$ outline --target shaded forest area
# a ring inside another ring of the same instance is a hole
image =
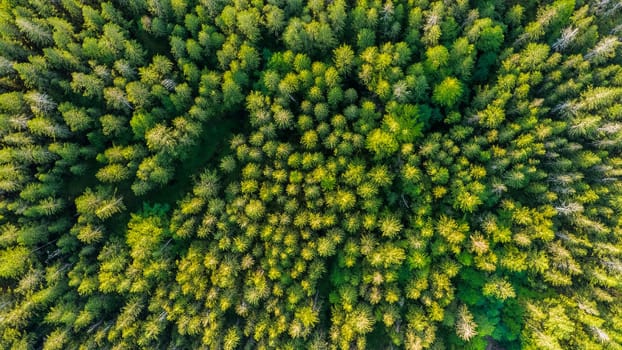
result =
[[[622,3],[612,0],[498,1],[357,0],[112,0],[0,0],[0,349],[424,349],[622,349]]]

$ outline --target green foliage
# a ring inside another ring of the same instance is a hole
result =
[[[15,278],[20,276],[25,270],[27,268],[28,258],[30,254],[26,247],[14,247],[10,249],[3,249],[0,253],[0,277],[5,278]]]
[[[105,2],[17,0],[0,4],[0,320],[0,349],[202,349],[385,349],[619,349],[622,343],[621,170],[622,107],[621,8],[616,1],[487,2],[367,1],[239,1],[151,0]]]
[[[463,93],[463,86],[461,82],[457,79],[453,77],[446,77],[442,82],[435,86],[432,97],[433,101],[437,103],[442,106],[451,107],[455,105],[460,99]]]
[[[392,155],[397,151],[399,147],[399,143],[392,134],[388,132],[381,129],[375,129],[370,132],[367,138],[366,146],[375,156],[379,158],[383,158],[388,157]]]

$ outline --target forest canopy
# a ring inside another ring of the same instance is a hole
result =
[[[0,349],[622,349],[622,4],[613,0],[557,0],[551,1],[303,0],[0,0]]]

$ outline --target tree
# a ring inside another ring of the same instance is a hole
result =
[[[392,155],[398,150],[399,146],[393,135],[381,129],[374,129],[368,134],[366,142],[366,148],[372,152],[376,157],[380,158],[384,158]]]
[[[350,47],[346,45],[342,45],[333,51],[335,67],[337,68],[338,72],[344,75],[350,74],[351,69],[352,64],[353,66],[354,57],[354,53]]]
[[[13,247],[7,248],[0,250],[0,277],[5,278],[16,278],[22,275],[25,271],[28,265],[30,254],[30,252],[28,248],[21,246],[15,246]]]
[[[470,41],[474,43],[478,50],[485,52],[494,52],[498,51],[504,40],[504,36],[502,27],[494,24],[490,18],[481,18],[474,21],[472,26],[467,33],[467,36]]]
[[[73,73],[72,76],[71,87],[75,93],[79,93],[87,97],[101,98],[105,86],[103,81],[96,76],[79,73]]]
[[[240,336],[239,331],[235,328],[230,328],[227,332],[224,337],[223,344],[224,349],[227,350],[232,350],[236,348],[240,341]]]
[[[265,20],[265,24],[268,29],[272,34],[276,34],[281,32],[286,23],[284,11],[278,7],[271,4],[268,4],[263,7],[264,16]]]
[[[446,47],[442,46],[443,45],[438,45],[427,49],[426,54],[426,62],[429,67],[430,71],[438,71],[441,69],[446,67],[449,61],[449,52]]]
[[[287,48],[295,52],[304,52],[310,45],[311,38],[304,28],[304,23],[299,19],[295,18],[290,20],[283,33],[283,39],[285,43]]]
[[[15,24],[24,35],[31,41],[36,44],[40,46],[46,46],[52,44],[52,36],[48,29],[44,24],[45,22],[39,20],[35,20],[31,21],[30,19],[22,17],[15,17]]]
[[[432,100],[442,106],[449,107],[454,106],[460,99],[462,95],[463,91],[463,87],[461,82],[457,79],[452,77],[447,77],[440,83],[434,87]]]
[[[236,15],[237,23],[237,27],[242,34],[246,36],[250,42],[254,42],[258,40],[260,36],[260,30],[259,26],[260,20],[260,12],[255,8],[250,8],[250,9],[238,12]]]
[[[465,305],[461,305],[458,309],[458,315],[456,323],[456,332],[458,336],[462,339],[466,341],[470,340],[477,335],[477,325],[474,321],[471,313]]]
[[[589,52],[585,56],[585,58],[597,64],[605,62],[609,59],[614,58],[616,50],[621,44],[618,38],[609,36],[604,38]]]

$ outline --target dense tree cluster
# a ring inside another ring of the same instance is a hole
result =
[[[385,348],[622,349],[622,5],[610,0],[501,1],[355,0],[134,0],[88,1],[0,0],[0,349],[378,349]]]

